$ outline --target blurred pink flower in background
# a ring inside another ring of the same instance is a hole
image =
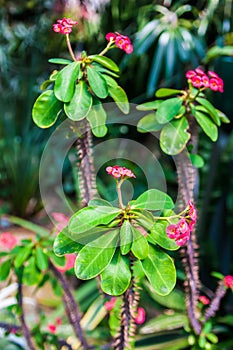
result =
[[[0,236],[0,248],[3,248],[9,250],[13,249],[17,244],[18,242],[17,238],[14,236],[9,232],[3,232]]]

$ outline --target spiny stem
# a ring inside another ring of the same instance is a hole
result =
[[[220,281],[218,285],[217,289],[215,293],[215,296],[212,300],[209,306],[206,310],[203,321],[204,324],[210,317],[213,317],[219,308],[221,300],[225,295],[227,290],[225,286],[223,281]]]
[[[21,272],[17,277],[18,277],[18,304],[20,308],[20,312],[21,312],[19,317],[21,325],[21,329],[30,350],[36,350],[36,348],[33,342],[30,331],[27,325],[25,318],[24,308],[23,303],[23,298],[22,283],[23,269],[22,267]]]
[[[73,61],[77,61],[76,57],[75,56],[69,39],[69,34],[64,35],[66,36],[66,41],[69,52],[73,60]]]
[[[63,299],[67,315],[76,335],[79,339],[82,345],[84,350],[88,350],[89,346],[85,337],[82,329],[80,323],[81,319],[81,315],[78,309],[77,302],[75,301],[73,296],[70,290],[70,288],[65,278],[61,272],[57,270],[57,269],[50,260],[49,265],[49,266],[54,275],[59,281],[62,287],[64,293],[63,295]]]

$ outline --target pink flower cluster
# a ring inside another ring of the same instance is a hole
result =
[[[224,86],[223,81],[218,75],[218,74],[212,71],[208,71],[207,75],[203,70],[199,69],[201,68],[197,68],[194,70],[190,70],[186,73],[186,77],[192,84],[195,88],[202,88],[204,89],[209,88],[214,91],[224,92],[223,88]]]
[[[62,20],[58,19],[56,24],[53,24],[53,31],[57,33],[65,34],[69,34],[73,31],[72,30],[73,25],[77,25],[78,23],[78,22],[73,20],[69,18],[63,18]]]
[[[17,245],[18,241],[16,237],[14,236],[9,232],[3,232],[0,236],[0,251],[2,247],[3,248],[7,250],[11,250],[12,249]]]
[[[114,166],[108,166],[106,169],[107,173],[115,178],[126,178],[128,177],[133,178],[137,178],[131,170],[124,167],[121,167],[117,165]]]
[[[232,289],[233,292],[233,276],[229,275],[228,275],[224,277],[224,283],[226,287]]]
[[[56,318],[55,323],[56,324],[52,323],[48,324],[47,327],[48,331],[52,334],[55,334],[57,330],[57,326],[61,325],[62,323],[62,322],[61,318]]]
[[[190,200],[188,206],[187,210],[186,215],[179,220],[177,224],[171,224],[167,226],[166,231],[168,237],[175,240],[175,241],[178,246],[182,246],[187,243],[190,237],[190,235],[192,231],[197,220],[197,213],[196,209],[191,201]]]
[[[114,43],[115,43],[116,46],[124,51],[128,54],[131,54],[133,51],[133,45],[132,45],[130,40],[128,37],[121,34],[117,32],[113,33],[111,32],[106,35],[106,39],[110,42],[110,41]]]

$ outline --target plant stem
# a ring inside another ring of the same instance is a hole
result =
[[[77,61],[76,57],[75,56],[70,42],[69,35],[70,34],[66,34],[66,41],[69,52],[73,60],[73,61]]]
[[[82,345],[84,350],[90,349],[89,348],[89,346],[85,337],[82,329],[80,323],[81,319],[81,315],[76,302],[72,294],[69,286],[65,278],[61,272],[57,270],[57,269],[50,260],[49,265],[49,266],[54,275],[59,281],[62,287],[64,293],[63,295],[63,299],[67,315],[76,335],[79,339]]]
[[[215,293],[215,297],[212,300],[208,308],[206,309],[203,322],[204,323],[211,317],[213,317],[219,308],[221,300],[225,295],[227,290],[225,286],[223,281],[220,281],[218,285],[217,289]]]
[[[33,342],[30,331],[26,323],[24,310],[23,301],[22,281],[23,272],[23,267],[19,275],[17,275],[18,279],[18,304],[20,308],[21,313],[19,317],[20,320],[22,333],[27,343],[30,350],[36,350],[36,348]]]
[[[117,191],[119,204],[119,206],[122,210],[124,207],[122,197],[121,189],[122,181],[118,181],[120,182],[117,181]]]
[[[111,38],[109,42],[106,47],[106,48],[99,53],[99,56],[101,56],[105,55],[106,52],[113,48],[112,43],[113,45],[113,41]]]

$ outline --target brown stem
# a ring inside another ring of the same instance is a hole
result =
[[[32,339],[32,337],[29,329],[26,322],[25,317],[23,302],[23,298],[22,283],[23,269],[20,274],[16,277],[18,277],[18,304],[20,308],[20,313],[21,311],[19,318],[20,320],[22,333],[24,337],[25,338],[29,348],[31,349],[29,350],[36,350],[36,348]]]
[[[80,324],[81,318],[81,314],[79,310],[76,302],[72,294],[69,286],[68,283],[63,275],[60,271],[59,272],[50,260],[49,265],[49,266],[54,275],[59,281],[62,287],[64,293],[63,295],[63,299],[67,315],[76,335],[79,339],[82,345],[84,350],[90,349],[89,348],[89,346],[87,342]]]
[[[82,134],[78,137],[77,144],[78,157],[79,159],[77,165],[78,171],[79,185],[81,198],[83,207],[87,205],[92,198],[97,195],[96,182],[94,164],[92,148],[92,133],[90,128],[86,129],[86,124],[84,124],[84,130]]]
[[[73,61],[77,61],[76,57],[75,56],[69,39],[69,34],[66,34],[66,41],[69,52],[73,60]]]

